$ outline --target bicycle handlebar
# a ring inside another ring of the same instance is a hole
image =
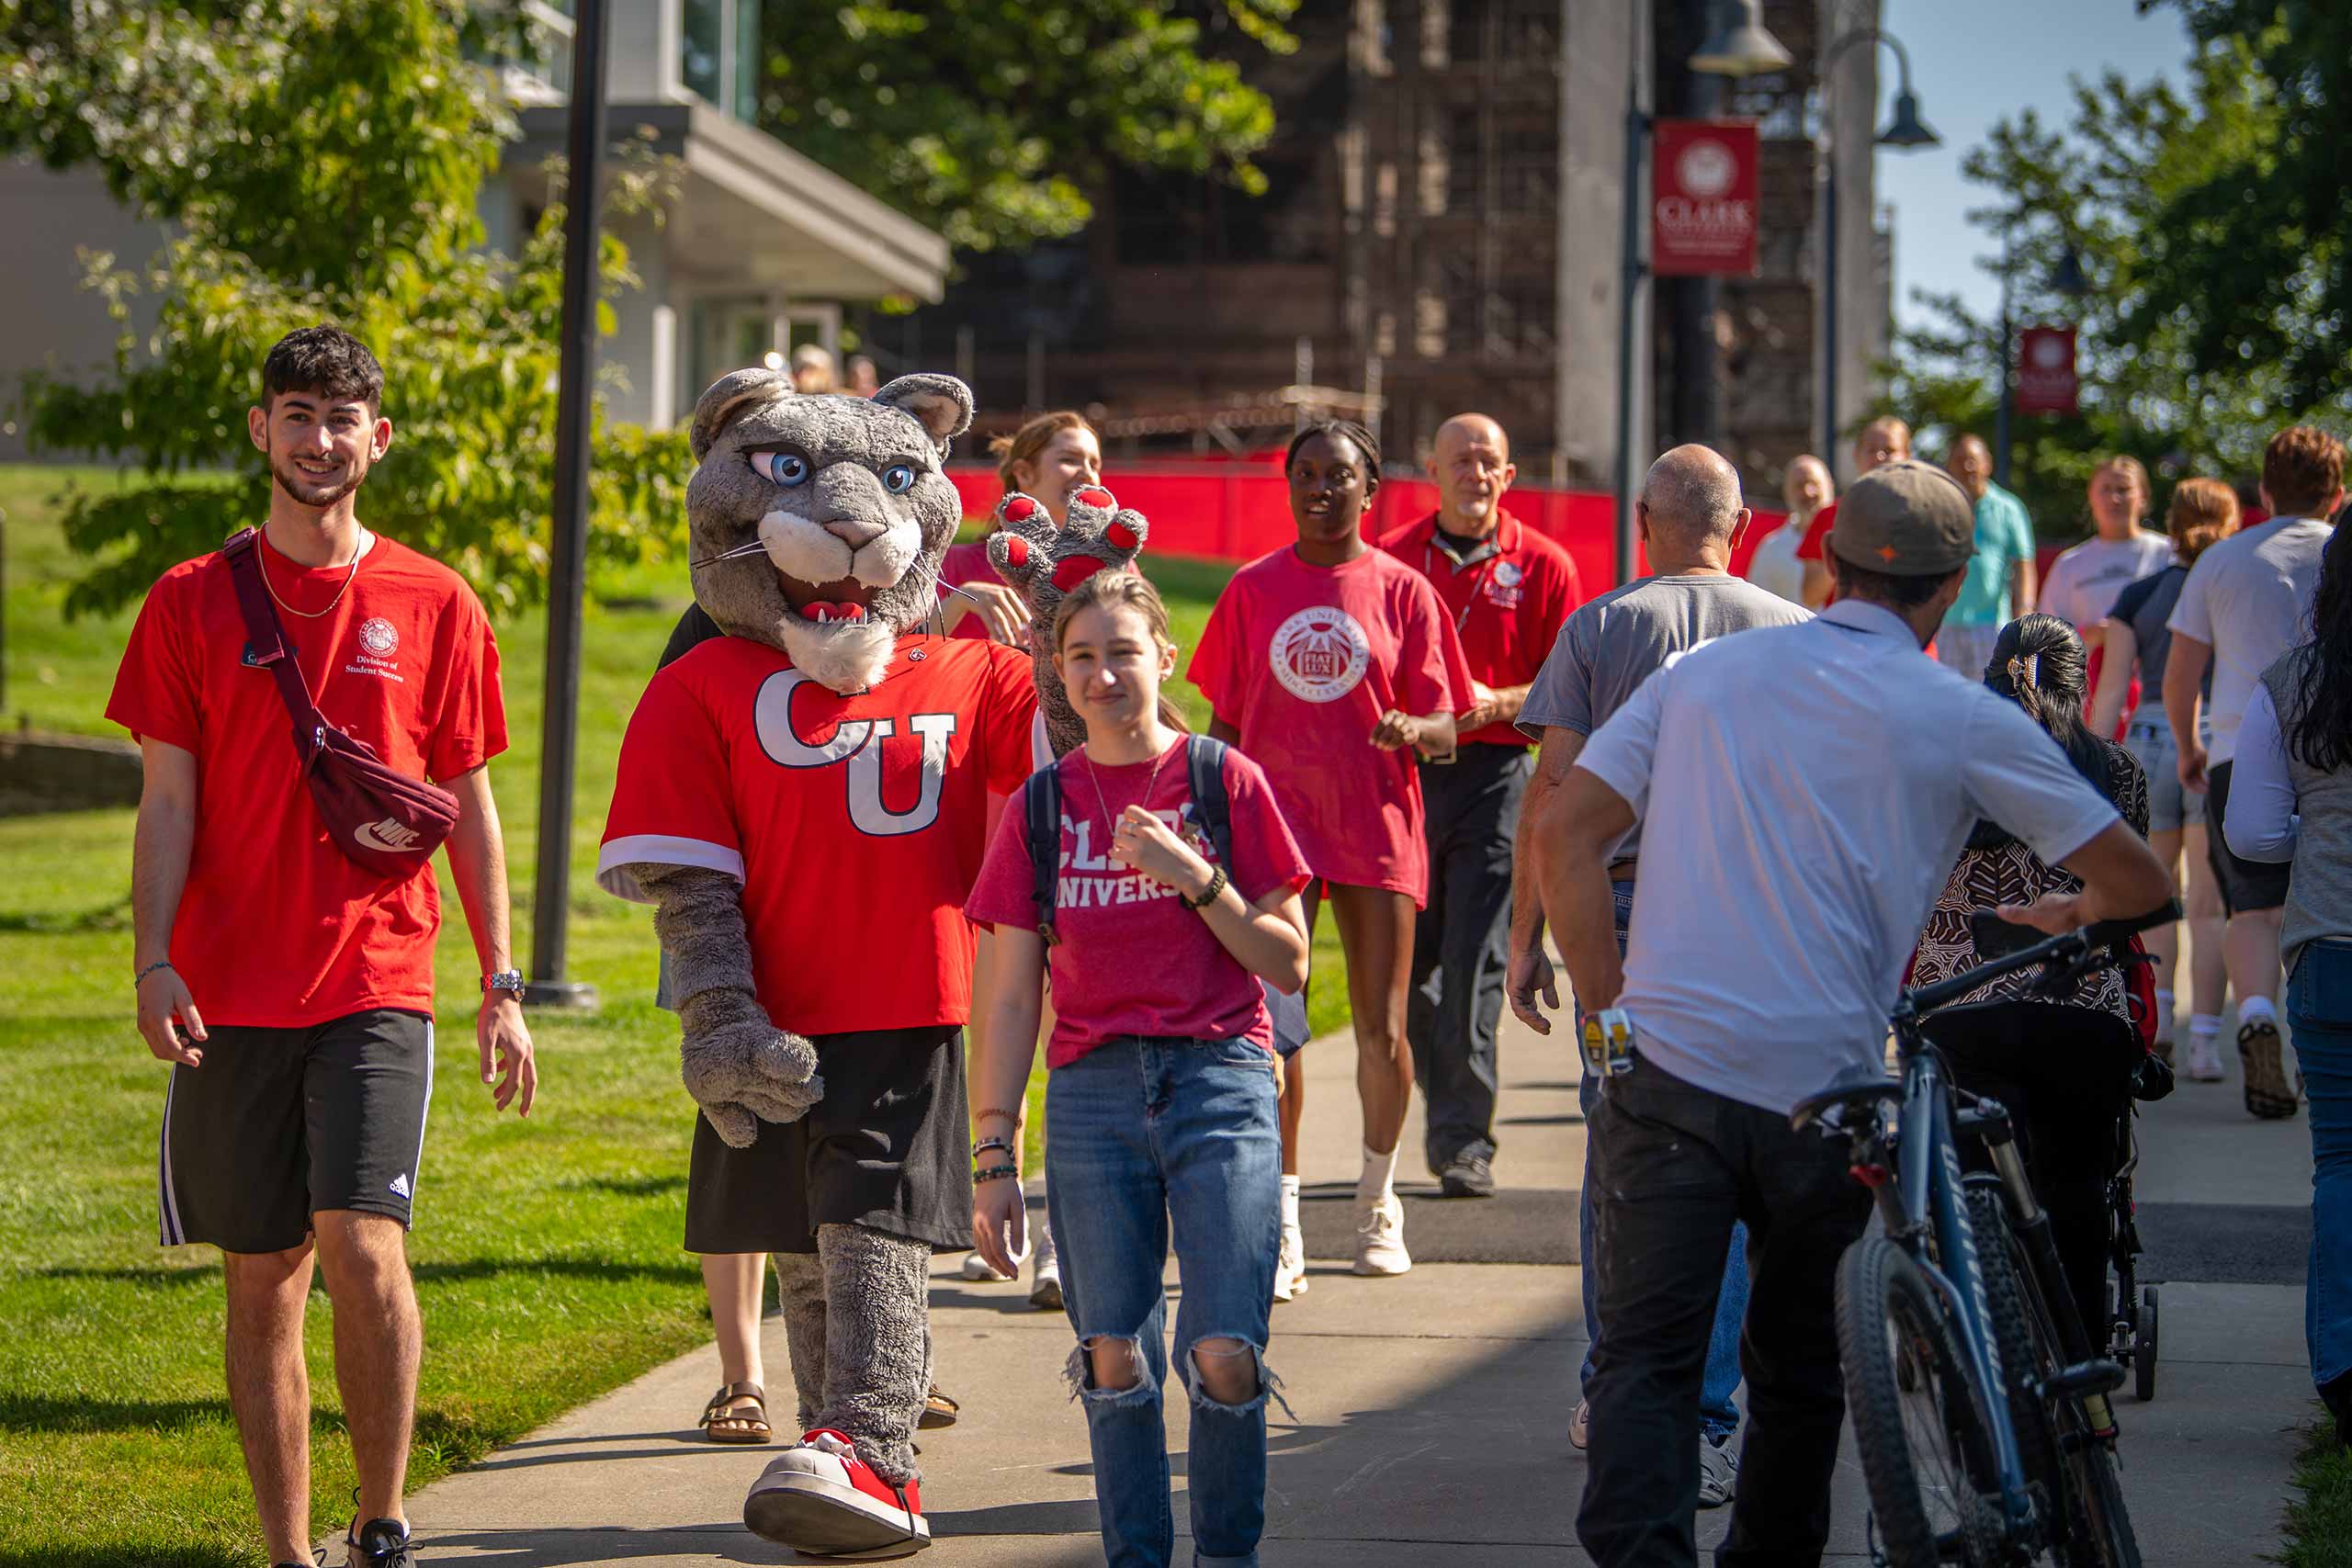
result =
[[[2121,919],[2102,921],[2052,937],[1932,985],[1904,991],[1901,998],[1914,1016],[1928,1012],[1955,1000],[1994,978],[2053,963],[2078,961],[2098,949],[2115,947],[2140,932],[2176,921],[2182,917],[2182,907],[2176,898],[2143,915]]]

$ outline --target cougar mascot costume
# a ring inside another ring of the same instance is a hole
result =
[[[771,1463],[745,1499],[747,1526],[806,1554],[846,1553],[928,1545],[911,1442],[928,1384],[928,1257],[970,1246],[969,1134],[959,1028],[969,1015],[973,936],[960,911],[983,854],[989,794],[1012,794],[1034,768],[1038,696],[1026,654],[989,642],[931,636],[939,566],[962,514],[943,461],[973,414],[969,389],[948,376],[907,375],[871,398],[796,394],[783,373],[754,368],[725,376],[698,400],[690,434],[696,468],[687,492],[695,597],[722,631],[657,673],[629,722],[597,874],[608,892],[651,904],[681,1015],[683,1077],[713,1136],[742,1154],[729,1203],[752,1206],[778,1272],[803,1438]],[[1027,497],[1007,498],[1007,573],[1042,615],[1090,570],[1127,565],[1142,544],[1143,520],[1093,490],[1057,533]],[[1054,729],[1072,722],[1057,682]]]

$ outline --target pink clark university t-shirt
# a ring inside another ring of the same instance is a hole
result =
[[[1062,829],[1055,945],[1047,956],[1056,1023],[1046,1054],[1049,1067],[1061,1067],[1115,1037],[1139,1035],[1212,1040],[1244,1038],[1271,1048],[1272,1028],[1259,981],[1227,952],[1200,913],[1185,908],[1176,891],[1108,859],[1111,826],[1130,804],[1144,803],[1214,866],[1218,857],[1193,813],[1182,739],[1155,762],[1090,766],[1081,749],[1061,759]],[[1230,748],[1224,761],[1235,862],[1227,874],[1246,902],[1252,904],[1279,888],[1298,891],[1311,876],[1258,765]],[[1025,813],[1017,795],[1005,811],[964,912],[976,923],[1035,930],[1036,919]]]
[[[1418,571],[1378,548],[1336,567],[1313,567],[1286,547],[1240,570],[1218,599],[1187,672],[1219,718],[1236,727],[1240,748],[1261,765],[1315,876],[1336,883],[1399,891],[1425,903],[1428,874],[1417,756],[1410,747],[1384,752],[1370,740],[1382,714],[1392,708],[1417,716],[1469,707],[1472,678],[1451,619],[1432,584]]]

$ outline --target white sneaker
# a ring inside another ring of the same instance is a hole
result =
[[[1589,1440],[1589,1402],[1580,1400],[1572,1416],[1568,1431],[1569,1441],[1574,1449],[1579,1452],[1588,1451]]]
[[[1720,1443],[1711,1440],[1702,1434],[1700,1440],[1700,1484],[1698,1506],[1702,1510],[1722,1506],[1733,1502],[1736,1494],[1738,1472],[1738,1452],[1734,1439],[1728,1437]]]
[[[1412,1265],[1403,1239],[1404,1216],[1401,1200],[1392,1192],[1373,1202],[1360,1204],[1353,1272],[1359,1276],[1391,1277],[1406,1273]]]
[[[1002,1282],[1013,1277],[997,1270],[978,1250],[967,1253],[961,1265],[960,1273],[964,1280],[975,1282]]]
[[[1038,1226],[1032,1290],[1028,1298],[1032,1304],[1042,1311],[1063,1311],[1064,1301],[1057,1250],[1050,1224],[1042,1224]]]
[[[2225,1077],[2225,1072],[2218,1049],[2218,1036],[2199,1034],[2192,1036],[2188,1054],[2187,1076],[2192,1082],[2222,1082]]]
[[[1273,1301],[1278,1303],[1287,1303],[1308,1292],[1309,1284],[1304,1255],[1303,1232],[1297,1225],[1286,1224],[1283,1227],[1274,1280]]]

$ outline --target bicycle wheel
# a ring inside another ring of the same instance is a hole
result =
[[[2109,1568],[2141,1568],[2142,1560],[2122,1496],[2113,1452],[2109,1444],[2085,1434],[2066,1462],[2073,1476],[2076,1514],[2074,1561]],[[2078,1412],[2073,1401],[2062,1403],[2062,1412]]]
[[[2155,1398],[2160,1339],[2159,1296],[2157,1286],[2150,1285],[2144,1289],[2137,1312],[2133,1345],[2133,1366],[2136,1396],[2143,1404]]]
[[[1931,1568],[1943,1562],[1991,1565],[2001,1552],[2002,1523],[1984,1400],[1939,1295],[1906,1253],[1883,1236],[1869,1236],[1849,1247],[1839,1265],[1836,1296],[1838,1338],[1846,1392],[1884,1560],[1894,1568]]]
[[[2007,1406],[2024,1475],[2041,1489],[2040,1508],[2045,1521],[2054,1521],[2064,1500],[2064,1480],[2057,1466],[2058,1447],[2048,1404],[2030,1391],[2064,1360],[2037,1300],[2025,1292],[2026,1264],[2011,1227],[2001,1190],[1987,1185],[1971,1184],[1967,1200],[2006,1388]]]

